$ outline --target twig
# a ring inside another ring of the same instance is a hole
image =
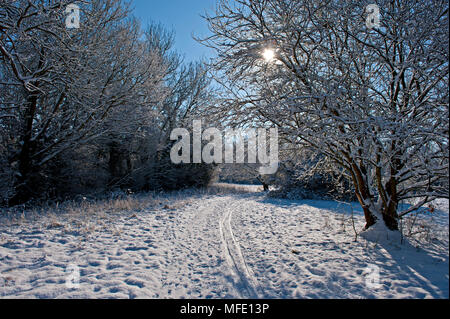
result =
[[[358,238],[358,232],[357,232],[354,220],[354,211],[352,205],[350,204],[351,211],[351,215],[352,225],[355,235],[355,237],[354,241],[357,242]]]

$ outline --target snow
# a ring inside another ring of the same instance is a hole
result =
[[[417,241],[407,238],[400,240],[368,240],[361,235],[355,240],[350,205],[330,201],[308,200],[297,201],[273,199],[260,192],[261,187],[249,186],[245,193],[241,184],[238,191],[185,192],[162,195],[149,199],[147,204],[122,211],[107,210],[101,205],[96,209],[63,210],[39,215],[31,212],[13,216],[4,213],[0,220],[0,297],[5,298],[305,298],[449,298],[448,201],[438,201],[434,219],[439,230],[432,233],[428,241]],[[360,230],[365,226],[361,209],[353,203],[355,230]]]

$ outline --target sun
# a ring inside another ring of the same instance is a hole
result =
[[[274,60],[275,56],[275,51],[272,49],[268,48],[263,52],[263,56],[266,62],[272,62]]]

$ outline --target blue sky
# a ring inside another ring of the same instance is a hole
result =
[[[192,34],[199,36],[205,36],[209,34],[206,21],[199,16],[206,12],[213,12],[215,6],[216,0],[132,0],[132,7],[134,7],[134,13],[143,23],[143,28],[149,22],[159,22],[169,29],[173,29],[176,33],[176,38],[175,49],[185,56],[185,61],[189,62],[212,56],[213,52],[197,42],[192,38]]]

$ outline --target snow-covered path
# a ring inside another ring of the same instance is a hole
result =
[[[223,252],[230,268],[234,275],[234,281],[237,285],[235,286],[241,288],[237,290],[243,298],[247,297],[253,299],[260,298],[262,295],[252,271],[247,264],[239,243],[234,235],[231,223],[234,211],[238,211],[241,203],[237,201],[229,203],[231,202],[225,199],[223,202],[224,212],[219,224],[219,228],[223,246]]]
[[[295,201],[267,199],[262,193],[202,195],[183,198],[169,198],[157,207],[120,213],[96,212],[53,215],[11,221],[4,218],[1,223],[0,252],[0,298],[21,298],[448,298],[448,212],[441,212],[442,230],[431,244],[419,248],[397,244],[383,246],[360,239],[355,243],[350,214],[337,203],[321,201]],[[356,212],[356,226],[359,230],[363,224],[360,212]],[[379,280],[378,285],[371,285],[374,278]]]

